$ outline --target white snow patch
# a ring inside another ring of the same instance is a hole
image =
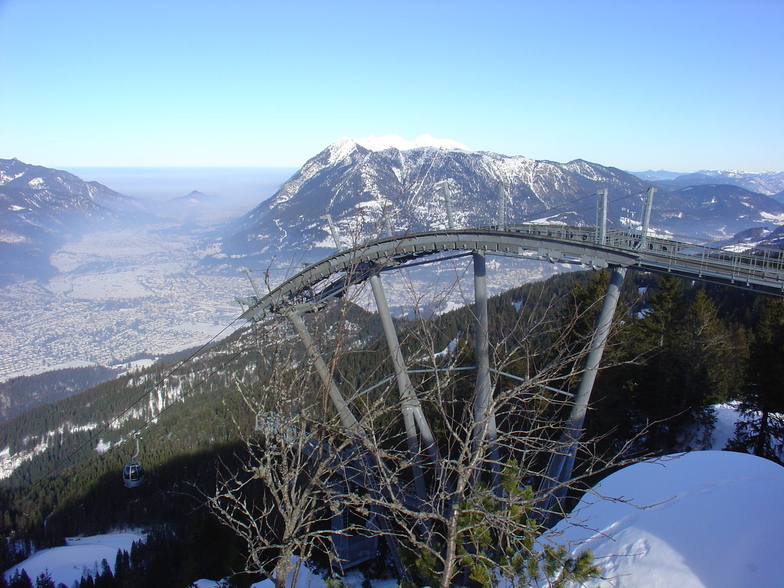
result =
[[[784,575],[784,561],[780,556],[780,531],[784,523],[784,505],[779,498],[784,491],[784,468],[768,460],[742,453],[715,451],[696,451],[633,465],[609,476],[584,497],[570,516],[554,527],[547,539],[566,545],[574,554],[588,547],[602,570],[603,579],[586,582],[586,587],[613,586],[619,588],[693,587],[732,588],[739,586],[777,586]]]
[[[129,362],[112,366],[112,368],[119,369],[125,370],[116,376],[118,377],[123,376],[134,372],[138,372],[153,365],[158,360],[148,358]]]
[[[55,584],[62,583],[69,587],[80,580],[86,572],[95,576],[100,573],[102,559],[106,560],[113,572],[115,561],[118,551],[123,550],[130,551],[133,542],[144,541],[146,536],[135,532],[120,532],[101,535],[70,538],[66,539],[66,546],[42,550],[4,573],[6,580],[10,580],[17,571],[24,569],[33,581],[47,570]]]
[[[98,454],[103,454],[110,450],[114,445],[109,441],[104,441],[101,437],[96,445],[95,450]]]
[[[754,244],[744,243],[738,243],[731,245],[721,247],[721,250],[733,253],[742,253],[749,250],[754,248]]]
[[[412,141],[408,141],[397,135],[391,134],[378,137],[372,135],[363,139],[353,139],[357,144],[373,151],[381,151],[390,148],[394,148],[402,151],[425,147],[430,147],[448,150],[457,150],[472,151],[469,147],[452,140],[446,139],[438,139],[428,134],[421,135]]]
[[[784,214],[776,214],[778,215],[768,213],[760,210],[760,215],[764,221],[768,221],[779,225],[784,224]]]

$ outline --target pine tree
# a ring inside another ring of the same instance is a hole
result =
[[[36,580],[35,588],[55,588],[55,585],[48,570],[45,570],[45,572],[39,575]]]
[[[676,442],[677,435],[687,425],[697,422],[712,427],[710,405],[733,397],[740,388],[743,361],[745,350],[742,337],[733,336],[733,332],[718,316],[716,305],[701,288],[696,291],[692,300],[688,300],[681,280],[666,276],[659,280],[656,290],[650,301],[650,309],[636,327],[642,357],[648,358],[636,373],[632,389],[638,417],[641,422],[649,425],[651,433],[648,439],[648,448],[652,450],[671,450]]]
[[[26,570],[22,569],[21,572],[17,570],[11,579],[9,584],[9,588],[33,588],[33,585]]]
[[[115,584],[114,577],[112,573],[111,569],[106,559],[104,558],[101,563],[101,572],[96,576],[95,583],[96,588],[112,588]]]
[[[784,300],[777,298],[767,298],[760,304],[759,319],[754,334],[741,404],[743,419],[737,423],[735,436],[728,445],[729,449],[748,452],[782,463],[779,455],[781,450],[780,439],[784,438],[784,421],[781,415],[784,411]]]

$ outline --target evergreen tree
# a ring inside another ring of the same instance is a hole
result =
[[[96,588],[112,588],[115,584],[114,577],[112,573],[111,569],[106,559],[103,559],[101,563],[101,572],[96,576],[95,583]]]
[[[11,579],[9,584],[9,588],[33,588],[33,585],[26,571],[23,568],[21,571],[17,570]]]
[[[55,585],[48,570],[45,570],[45,572],[39,575],[36,580],[35,588],[55,588]]]
[[[780,298],[766,298],[761,304],[759,314],[760,318],[755,330],[750,355],[741,405],[743,419],[737,424],[735,438],[727,445],[730,449],[749,452],[781,463],[779,456],[781,448],[779,439],[784,438],[784,421],[781,416],[784,411],[784,301]]]
[[[635,401],[638,422],[649,426],[648,449],[656,451],[669,451],[676,443],[677,435],[686,425],[697,422],[711,427],[711,413],[708,408],[713,403],[725,401],[736,394],[740,387],[745,348],[742,337],[733,335],[733,331],[719,318],[716,305],[701,288],[696,291],[691,302],[686,296],[682,280],[666,276],[659,279],[656,290],[651,298],[648,313],[637,323],[638,349],[642,357],[648,357],[633,375],[632,391]]]

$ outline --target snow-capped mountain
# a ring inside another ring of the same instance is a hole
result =
[[[132,214],[140,212],[142,207],[136,200],[122,195],[96,182],[86,182],[67,172],[24,163],[16,159],[0,159],[0,260],[0,275],[15,275],[27,277],[39,277],[53,273],[47,259],[54,247],[63,240],[85,229],[106,222],[120,222]]]
[[[678,189],[690,186],[705,185],[716,185],[720,184],[738,186],[757,193],[769,196],[773,196],[784,191],[784,172],[749,172],[733,170],[702,170],[697,172],[669,177],[660,175],[660,178],[651,178],[661,189]]]
[[[666,170],[647,170],[645,171],[629,171],[634,175],[645,181],[656,182],[663,180],[673,180],[683,175],[681,172],[674,172]]]
[[[458,143],[424,136],[410,142],[395,136],[338,140],[310,160],[269,199],[250,212],[214,245],[210,263],[260,266],[272,259],[313,262],[335,249],[334,241],[324,215],[330,215],[340,234],[342,248],[387,234],[447,228],[445,198],[437,186],[445,181],[451,195],[454,220],[458,228],[486,226],[497,222],[499,188],[505,191],[505,222],[516,223],[545,218],[561,222],[592,225],[596,222],[597,189],[608,188],[610,197],[609,227],[633,226],[641,222],[644,194],[650,183],[622,170],[581,160],[560,163],[472,150]],[[697,190],[673,192],[661,189],[655,196],[651,223],[656,229],[703,238],[723,238],[750,227],[784,222],[784,206],[768,197],[742,190],[707,186]]]
[[[678,235],[696,236],[694,227],[695,219],[711,229],[713,238],[718,239],[754,228],[762,228],[771,230],[784,223],[784,205],[768,196],[737,186],[725,184],[705,184],[685,187],[669,194],[668,208],[676,213],[680,204],[683,214],[674,214],[663,223],[667,229]]]
[[[303,259],[318,258],[334,247],[327,224],[321,217],[330,213],[340,231],[344,246],[386,233],[388,229],[396,233],[446,228],[447,220],[443,195],[435,186],[446,181],[451,197],[456,227],[488,226],[497,220],[499,182],[506,192],[506,222],[521,222],[542,215],[557,216],[549,212],[567,201],[594,194],[599,187],[608,187],[615,196],[644,192],[646,184],[623,171],[578,160],[564,164],[469,150],[453,142],[419,139],[410,144],[394,138],[358,140],[343,138],[330,145],[310,160],[271,198],[246,215],[221,244],[217,259],[238,255],[265,258],[283,255],[288,251],[314,250]],[[593,222],[595,212],[590,202],[581,202],[579,206],[557,211],[560,216],[573,222]]]
[[[15,221],[20,227],[25,224],[38,225],[54,228],[65,225],[65,215],[74,215],[86,218],[103,219],[112,218],[116,212],[139,211],[143,210],[143,206],[136,200],[118,193],[97,182],[87,182],[68,172],[24,163],[16,159],[0,159],[0,196],[1,200],[0,217],[4,223]]]

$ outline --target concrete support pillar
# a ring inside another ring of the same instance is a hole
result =
[[[419,434],[434,466],[439,466],[439,457],[434,438],[415,393],[408,374],[381,280],[379,275],[375,274],[370,277],[370,282],[393,364],[400,396],[408,446],[414,460],[415,482],[417,494],[421,500],[426,500],[427,495],[419,465],[420,453]]]
[[[454,223],[452,205],[451,197],[447,180],[436,183],[435,188],[438,189],[442,189],[445,201],[445,206],[447,217],[447,224],[449,229],[452,230],[455,228]]]
[[[498,230],[503,231],[505,230],[505,214],[506,192],[505,188],[506,186],[505,182],[499,181],[497,186],[498,196],[498,211],[497,226]]]
[[[488,446],[491,465],[492,484],[496,487],[500,485],[500,466],[498,450],[496,443],[497,434],[495,414],[490,411],[492,400],[492,385],[490,373],[488,318],[488,295],[486,279],[486,266],[484,253],[474,252],[473,257],[476,326],[476,345],[477,367],[474,407],[474,424],[475,450],[479,450],[477,446],[479,439],[483,437]]]
[[[599,245],[606,245],[606,239],[607,212],[608,204],[608,191],[607,187],[602,189],[598,190],[599,197],[599,216],[598,237],[597,241]]]
[[[327,367],[315,345],[309,332],[301,317],[295,310],[287,315],[291,321],[316,369],[317,373],[329,395],[331,401],[337,412],[343,427],[354,434],[364,437],[364,432],[339,391]]]
[[[656,190],[654,187],[648,187],[644,209],[641,233],[640,249],[644,249],[646,241],[648,237],[651,212],[652,208],[653,197]]]
[[[543,485],[544,490],[556,488],[547,499],[548,508],[553,504],[553,500],[560,500],[565,494],[565,483],[570,481],[579,439],[581,434],[588,405],[601,360],[608,338],[613,317],[620,295],[620,290],[627,268],[615,267],[612,272],[610,280],[592,339],[582,379],[577,390],[571,412],[561,439],[558,451],[552,456]]]

